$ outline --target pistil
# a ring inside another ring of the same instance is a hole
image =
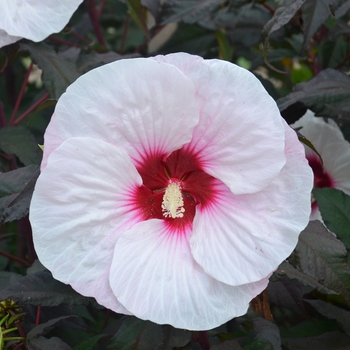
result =
[[[184,205],[180,184],[175,182],[171,182],[167,187],[164,194],[162,203],[161,208],[162,206],[163,217],[179,218],[183,218],[185,210]]]

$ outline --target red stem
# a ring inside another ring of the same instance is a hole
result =
[[[7,122],[4,110],[3,104],[0,100],[0,129],[8,124],[7,123]]]
[[[35,325],[36,324],[37,327],[40,323],[40,319],[41,307],[39,304],[37,307],[36,321]]]
[[[29,262],[25,260],[8,253],[0,250],[0,255],[1,255],[10,259],[11,260],[15,261],[27,267],[30,267],[32,264]]]
[[[203,350],[209,350],[211,346],[209,340],[208,335],[206,331],[199,331],[198,334],[198,340],[200,345]]]
[[[273,14],[275,13],[275,9],[274,9],[266,3],[262,3],[262,7],[263,6],[267,9]]]
[[[66,29],[67,30],[73,35],[80,40],[84,42],[89,45],[91,44],[91,41],[86,38],[77,32],[73,29],[67,26]]]
[[[98,41],[101,46],[106,46],[106,45],[102,32],[98,19],[98,15],[96,11],[96,9],[95,0],[84,0],[84,2],[87,8],[90,18],[90,20],[94,29],[96,36]]]
[[[11,123],[13,122],[19,107],[23,97],[27,83],[28,83],[29,76],[32,70],[34,64],[32,61],[30,65],[28,68],[26,75],[22,84],[20,92],[18,97],[12,114],[10,118],[9,124],[13,124]]]
[[[73,43],[69,41],[56,37],[52,35],[48,38],[51,40],[59,43],[65,45],[72,47],[76,47],[82,49],[83,49],[83,46],[79,45],[80,44]]]
[[[26,338],[26,335],[25,335],[23,330],[22,327],[21,323],[17,323],[19,324],[16,324],[18,331],[21,337]],[[25,342],[23,343],[19,343],[22,344],[23,344],[25,348],[26,349],[28,350],[28,348]]]
[[[49,93],[47,93],[44,95],[28,109],[19,117],[14,121],[13,121],[12,125],[16,126],[17,125],[21,122],[34,110],[50,96]]]
[[[98,11],[97,15],[98,19],[99,19],[103,10],[105,4],[105,0],[101,0],[101,3],[99,8]]]

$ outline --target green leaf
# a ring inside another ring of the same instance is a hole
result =
[[[232,59],[233,54],[234,50],[232,46],[229,42],[226,35],[220,31],[216,31],[216,36],[219,46],[219,58],[223,60],[231,61]]]
[[[303,307],[303,295],[310,288],[305,288],[302,283],[294,279],[290,279],[285,276],[279,276],[277,281],[275,277],[279,274],[277,271],[274,274],[269,283],[267,289],[269,304],[287,309],[293,313],[297,317],[302,320],[305,316],[305,311]]]
[[[181,0],[169,0],[164,3],[161,15],[163,19],[161,24],[167,24],[167,23],[183,21],[186,23],[190,23],[205,22],[210,18],[213,12],[219,8],[222,3],[222,0],[189,0],[185,1]]]
[[[321,44],[319,49],[319,53],[322,66],[324,68],[330,67],[331,68],[335,68],[339,65],[345,60],[349,50],[348,51],[349,45],[343,36],[341,36],[335,40],[324,40]]]
[[[126,3],[131,16],[135,21],[144,33],[149,39],[150,35],[147,25],[146,10],[141,3],[140,0],[126,0]]]
[[[181,23],[179,23],[176,31],[174,34],[162,48],[162,51],[167,52],[187,52],[191,54],[195,54],[205,56],[210,49],[216,42],[215,36],[213,32],[201,27],[197,25],[192,25]]]
[[[77,345],[73,347],[73,350],[92,350],[96,349],[96,346],[99,340],[106,336],[103,334],[99,334],[95,336],[89,338]]]
[[[322,300],[314,300],[304,299],[304,303],[305,302],[309,304],[317,311],[322,315],[330,319],[333,319],[337,321],[337,322],[342,328],[345,332],[350,333],[350,312],[348,311],[326,302]]]
[[[305,0],[282,0],[278,5],[275,12],[274,12],[273,16],[265,25],[262,32],[262,36],[266,39],[270,36],[270,34],[279,29],[289,22],[300,8],[304,4]]]
[[[242,348],[238,342],[238,341],[234,340],[228,340],[216,345],[213,345],[211,348],[210,346],[210,350],[242,350]]]
[[[23,126],[6,126],[0,129],[0,149],[4,152],[8,154],[15,154],[24,165],[36,164],[40,164],[42,153],[38,146],[37,142],[35,138],[29,129]]]
[[[82,51],[78,58],[77,65],[80,73],[85,73],[90,70],[103,65],[109,63],[113,62],[117,60],[129,58],[140,57],[140,55],[136,54],[121,55],[112,51],[104,53],[98,53],[94,51],[87,53]]]
[[[162,350],[171,350],[176,347],[183,347],[188,344],[191,340],[192,336],[192,332],[190,331],[178,329],[171,326],[166,325],[164,326],[163,327],[164,341],[163,345]]]
[[[350,196],[345,194],[343,191],[337,189],[331,188],[316,188],[313,190],[313,194],[317,202],[322,218],[329,230],[335,233],[338,239],[342,241],[349,250],[350,248]]]
[[[314,111],[318,115],[323,115],[321,116],[336,118],[338,114],[330,107],[334,107],[346,111],[350,111],[350,77],[345,74],[330,68],[322,71],[310,81],[298,84],[294,87],[292,92],[285,97],[278,99],[277,103],[281,111],[298,102],[301,102]]]
[[[336,292],[320,283],[316,278],[305,274],[292,266],[292,265],[285,261],[279,267],[275,272],[275,274],[280,275],[284,275],[288,277],[290,279],[295,279],[302,283],[305,286],[313,288],[318,290],[319,292],[327,294],[335,294]],[[325,227],[324,230],[326,230]]]
[[[300,234],[299,241],[294,252],[288,260],[295,268],[304,274],[317,280],[322,285],[337,292],[350,304],[350,268],[347,262],[348,258],[346,248],[342,242],[336,238],[325,228],[321,222],[317,221],[311,221],[305,230]]]
[[[320,25],[324,23],[331,13],[329,6],[331,1],[329,0],[306,0],[302,7],[302,13],[304,33],[304,39],[301,51],[303,54],[309,45],[310,41],[312,37],[320,26]]]
[[[311,350],[315,349],[319,350],[342,349],[344,350],[347,349],[350,342],[350,337],[347,335],[339,331],[327,332],[325,329],[325,333],[318,336],[307,336],[304,338],[284,338],[283,343],[288,349],[303,350]]]
[[[28,332],[27,336],[27,340],[29,340],[33,338],[37,335],[39,335],[43,333],[45,329],[52,326],[58,322],[65,319],[72,317],[78,317],[74,315],[69,315],[67,316],[63,316],[56,318],[50,320],[44,323],[40,324],[32,329],[32,330]]]
[[[76,305],[94,303],[94,299],[90,298],[84,297],[76,292],[68,285],[62,283],[54,279],[49,271],[45,270],[29,275],[23,276],[7,287],[0,290],[0,300],[10,298],[25,304],[47,306],[57,306],[63,303],[71,305]]]
[[[272,346],[274,350],[281,350],[281,339],[279,329],[275,324],[270,321],[264,319],[260,317],[258,317],[253,319],[253,327],[255,332],[256,332],[260,339],[263,339],[269,342]]]
[[[39,337],[37,338],[33,338],[28,342],[28,346],[29,350],[44,350],[48,349],[53,350],[71,350],[71,347],[58,337],[47,338],[43,337]]]
[[[21,50],[28,51],[34,63],[36,63],[43,72],[42,79],[46,89],[53,99],[58,99],[70,84],[74,82],[80,75],[76,67],[76,63],[71,60],[58,55],[51,47],[44,43],[26,43],[20,43]]]
[[[141,4],[148,9],[155,19],[157,20],[159,14],[161,3],[161,1],[157,0],[141,0]]]
[[[143,350],[154,349],[162,344],[162,331],[161,326],[155,324],[148,321],[144,321],[140,320],[135,317],[127,317],[118,331],[113,337],[108,345],[108,349],[115,350]]]
[[[29,165],[29,166],[5,173],[0,173],[0,225],[5,222],[22,219],[21,218],[28,214],[29,207],[36,180],[39,175],[39,167],[35,165]]]
[[[33,118],[36,114],[45,109],[51,107],[55,107],[56,103],[57,105],[57,100],[53,99],[47,99],[47,100],[39,105],[30,115],[31,118]]]
[[[297,130],[298,140],[301,142],[305,145],[307,146],[317,154],[323,166],[323,161],[322,157],[315,147],[311,142],[310,140],[309,140],[298,131]]]
[[[22,275],[11,272],[5,271],[0,271],[0,289],[5,288],[18,281],[19,280],[23,277]]]

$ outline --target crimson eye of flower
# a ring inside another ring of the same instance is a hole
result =
[[[210,329],[246,312],[250,301],[267,286],[270,275],[295,247],[299,234],[307,225],[310,212],[310,195],[313,177],[302,147],[294,131],[281,118],[277,105],[251,73],[233,64],[218,60],[206,60],[182,52],[165,56],[120,60],[88,72],[75,81],[60,98],[45,134],[43,162],[30,207],[30,215],[36,252],[42,264],[48,268],[56,279],[69,284],[81,294],[95,297],[99,303],[118,313],[129,314],[158,323],[193,330]]]
[[[181,149],[171,153],[168,158],[162,154],[145,157],[142,163],[136,167],[143,180],[143,184],[135,191],[134,198],[135,207],[139,209],[144,220],[154,218],[166,220],[168,226],[172,227],[172,232],[176,232],[181,233],[188,224],[191,229],[195,211],[196,205],[200,205],[202,208],[214,201],[215,195],[214,184],[216,180],[201,169],[200,162],[191,151],[185,149]]]
[[[301,133],[310,140],[321,156],[323,161],[322,165],[318,156],[310,149],[306,146],[306,157],[313,171],[314,177],[314,187],[319,188],[330,187],[339,189],[350,195],[350,145],[345,139],[339,127],[331,120],[327,122],[321,117],[316,117],[312,111],[308,110],[303,117],[291,126],[294,128],[299,128]],[[322,220],[315,197],[312,197],[312,211],[310,217],[311,220]]]

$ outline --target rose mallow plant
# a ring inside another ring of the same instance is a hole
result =
[[[296,246],[299,234],[308,223],[313,176],[295,132],[283,120],[275,103],[255,76],[245,69],[221,60],[209,60],[183,53],[164,56],[120,60],[93,70],[76,80],[60,98],[45,135],[43,162],[30,207],[30,215],[36,252],[40,260],[53,274],[55,278],[70,285],[82,295],[95,297],[100,304],[119,313],[134,315],[142,319],[192,330],[208,330],[245,313],[251,300],[266,288],[271,274]]]
[[[80,4],[83,0],[6,0],[0,0],[0,48],[13,43],[23,38],[37,42],[41,41],[51,34],[56,33],[62,30]]]
[[[306,154],[309,164],[313,171],[314,175],[314,188],[335,188],[343,191],[350,195],[350,146],[349,142],[345,140],[343,135],[337,124],[330,118],[327,123],[322,117],[316,117],[312,111],[308,110],[302,118],[292,125],[293,128],[300,129],[300,133],[313,143],[313,145],[319,153],[323,160],[311,149],[305,146]],[[312,201],[312,211],[310,215],[310,220],[322,220],[320,212],[317,203],[314,198]]]

